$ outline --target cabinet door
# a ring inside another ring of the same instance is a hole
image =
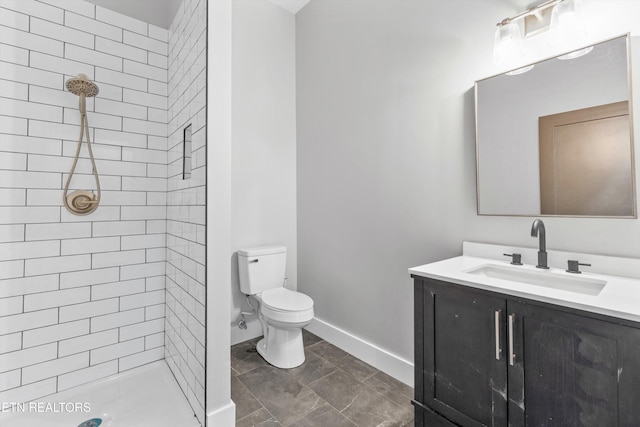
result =
[[[579,427],[639,426],[640,421],[640,405],[638,399],[640,388],[640,330],[573,314],[549,309],[526,303],[508,301],[508,313],[515,315],[513,327],[514,345],[514,364],[509,366],[509,420],[511,426]]]
[[[451,420],[466,427],[481,426],[505,426],[507,421],[506,380],[507,369],[504,357],[506,305],[506,299],[426,279],[423,282],[422,302],[423,310],[423,341],[422,380],[420,386],[424,395],[423,403]]]

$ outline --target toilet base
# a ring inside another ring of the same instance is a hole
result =
[[[262,338],[256,345],[257,352],[261,355],[266,362],[279,368],[288,369],[297,367],[303,364],[305,360],[304,349],[302,335],[302,329],[291,330],[283,329],[277,329],[270,325],[266,338]]]

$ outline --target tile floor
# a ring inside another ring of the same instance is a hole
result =
[[[254,351],[257,339],[238,344],[231,348],[232,376],[231,380],[232,398],[236,405],[236,427],[259,426],[334,427],[351,426],[413,426],[413,408],[410,402],[413,392],[411,388],[314,335],[304,330],[306,361],[301,367],[287,370],[279,369],[269,365]]]

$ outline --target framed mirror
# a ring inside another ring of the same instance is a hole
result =
[[[625,35],[597,44],[583,56],[563,55],[536,63],[528,71],[518,74],[505,73],[475,82],[477,186],[477,207],[479,215],[602,217],[636,218],[637,213],[634,165],[629,36]]]

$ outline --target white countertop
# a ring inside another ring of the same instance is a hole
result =
[[[469,255],[464,255],[408,269],[410,274],[454,283],[466,286],[563,306],[628,320],[640,322],[640,279],[634,278],[588,272],[583,272],[580,277],[607,281],[605,287],[596,295],[589,295],[542,286],[472,274],[466,272],[483,265],[490,264],[515,268],[533,270],[542,274],[561,275],[575,278],[575,274],[565,272],[564,268],[558,268],[553,266],[548,270],[537,269],[523,258],[525,265],[516,267],[510,265],[510,261],[505,256],[505,261]],[[500,256],[502,247],[491,245],[486,245]],[[476,254],[477,250],[468,250],[465,246],[465,252]],[[635,264],[638,260],[633,259],[630,263]],[[592,256],[594,260],[600,256]]]

